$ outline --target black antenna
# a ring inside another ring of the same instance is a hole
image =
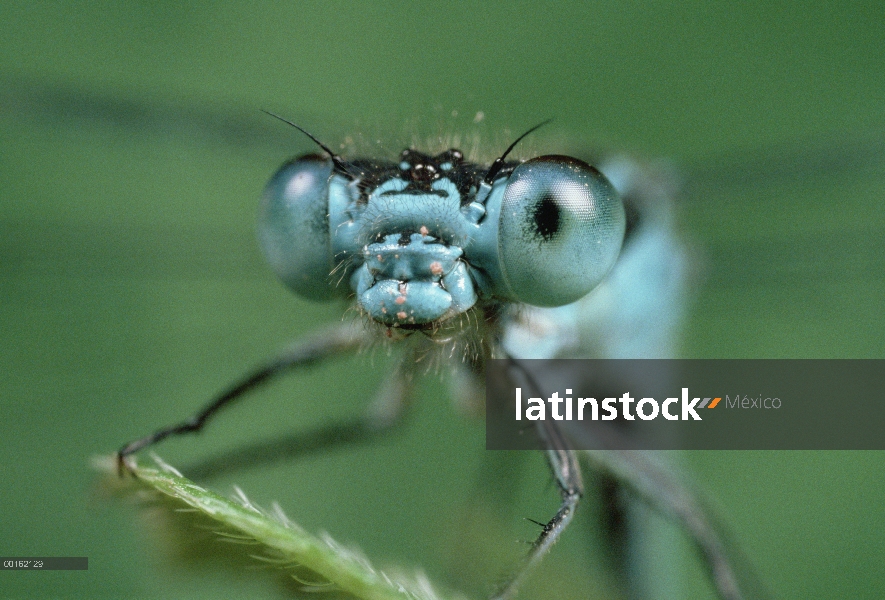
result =
[[[490,185],[493,183],[495,177],[504,165],[504,160],[507,156],[520,141],[527,136],[541,127],[551,122],[554,119],[550,118],[540,123],[531,128],[517,138],[505,151],[502,155],[493,162],[483,182]]]
[[[339,155],[335,153],[327,146],[320,141],[313,135],[300,126],[291,121],[288,120],[283,117],[266,110],[260,109],[264,113],[281,121],[295,128],[311,139],[315,143],[324,151],[329,155],[337,171],[347,175],[350,175],[346,166]]]

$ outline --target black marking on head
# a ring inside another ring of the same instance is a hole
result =
[[[450,195],[444,190],[439,190],[431,189],[427,190],[419,189],[415,189],[412,185],[403,190],[399,191],[390,190],[381,194],[381,196],[417,195],[433,195],[445,198]]]
[[[486,169],[482,166],[464,161],[462,152],[456,149],[451,149],[435,156],[431,156],[412,149],[406,149],[401,154],[397,163],[363,159],[356,159],[349,164],[351,170],[360,170],[362,174],[359,182],[360,198],[359,202],[366,203],[371,192],[391,178],[399,178],[407,182],[407,187],[401,191],[385,193],[389,195],[411,194],[418,195],[433,195],[441,197],[449,197],[446,191],[432,189],[432,184],[443,178],[449,179],[455,186],[459,193],[462,205],[470,202],[471,190],[475,191],[485,175]],[[448,163],[451,167],[443,171],[441,166]]]

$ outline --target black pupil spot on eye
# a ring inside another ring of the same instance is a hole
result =
[[[544,242],[548,242],[555,238],[561,226],[561,210],[552,196],[548,194],[543,197],[540,201],[536,203],[530,215],[532,229],[535,234],[540,236]]]

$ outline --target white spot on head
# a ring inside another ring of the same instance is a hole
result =
[[[422,236],[426,236],[429,234],[429,230],[426,226],[422,225],[419,230]]]
[[[396,314],[396,315],[398,319],[402,320],[406,320],[408,316],[406,312],[405,311],[401,311]]]
[[[433,261],[429,266],[431,273],[438,276],[443,274],[443,268],[441,263],[437,261]]]

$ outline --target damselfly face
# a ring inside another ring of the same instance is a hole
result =
[[[315,300],[354,296],[360,311],[385,327],[431,332],[449,320],[475,308],[480,311],[505,302],[522,302],[539,306],[561,306],[575,301],[593,290],[611,268],[619,253],[625,229],[624,210],[617,192],[599,171],[578,159],[562,156],[544,156],[521,163],[497,161],[492,167],[466,162],[458,149],[433,156],[406,149],[397,164],[361,158],[347,163],[311,155],[289,162],[273,177],[264,194],[259,217],[259,237],[266,257],[280,278],[300,296]]]

